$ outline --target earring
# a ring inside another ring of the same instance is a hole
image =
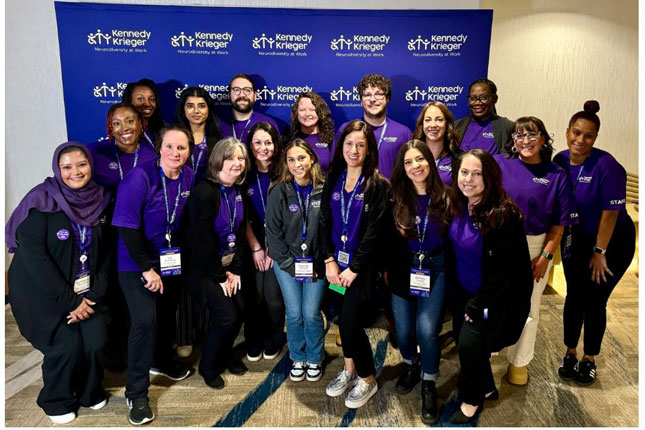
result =
[[[511,149],[511,151],[513,154],[517,153],[517,148],[514,144]]]

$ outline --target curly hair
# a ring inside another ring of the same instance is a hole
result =
[[[290,125],[288,133],[286,137],[288,143],[296,138],[301,130],[301,125],[298,119],[298,106],[301,99],[306,98],[310,99],[315,109],[318,120],[318,135],[321,142],[328,143],[331,148],[335,136],[334,129],[334,123],[332,119],[330,110],[326,102],[321,96],[314,92],[302,92],[297,98],[292,106],[290,116]]]
[[[391,99],[392,89],[392,85],[391,80],[383,75],[379,74],[369,74],[365,75],[357,85],[357,90],[361,98],[364,91],[370,86],[379,88],[385,92],[387,102],[389,103]]]
[[[459,135],[456,130],[454,116],[446,105],[438,101],[426,103],[422,109],[418,117],[413,134],[412,139],[419,140],[425,142],[426,138],[423,127],[425,114],[428,109],[432,106],[437,107],[442,113],[446,122],[446,127],[444,135],[444,150],[449,156],[454,157],[461,153],[459,139]]]

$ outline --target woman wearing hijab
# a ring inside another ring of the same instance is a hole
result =
[[[79,406],[101,409],[108,402],[102,386],[103,372],[101,361],[105,340],[103,319],[94,307],[104,294],[107,284],[107,264],[109,249],[101,245],[107,223],[105,210],[109,202],[109,193],[92,180],[93,160],[86,146],[76,142],[68,142],[59,146],[54,153],[52,168],[55,174],[34,188],[25,196],[13,213],[6,226],[6,242],[10,253],[16,253],[8,270],[9,298],[13,313],[21,333],[33,346],[44,354],[42,369],[43,387],[36,402],[56,425],[68,423],[75,419]]]

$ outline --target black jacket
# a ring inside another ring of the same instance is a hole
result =
[[[482,260],[482,283],[477,293],[466,305],[465,311],[474,321],[483,319],[483,310],[488,308],[488,315],[487,324],[492,351],[498,351],[507,346],[515,344],[521,335],[529,313],[533,282],[532,267],[523,222],[519,217],[506,223],[501,228],[490,231],[483,237]],[[450,255],[454,260],[454,252]],[[454,267],[454,263],[449,266]]]
[[[496,145],[500,153],[506,153],[504,147],[510,139],[515,127],[514,122],[507,118],[496,115],[493,115],[492,120],[492,129]],[[456,121],[455,128],[459,136],[459,144],[460,146],[464,135],[470,123],[473,118],[471,114]]]
[[[187,250],[188,261],[182,260],[186,264],[189,281],[187,285],[191,295],[197,299],[199,303],[203,304],[206,297],[205,293],[210,288],[215,287],[220,288],[219,283],[226,281],[226,271],[242,276],[242,266],[244,253],[247,252],[247,242],[245,233],[248,209],[244,207],[242,220],[238,228],[235,232],[236,238],[235,255],[230,265],[225,268],[222,266],[219,251],[218,239],[215,230],[215,220],[220,210],[220,185],[209,179],[200,182],[192,191],[187,204],[188,216],[186,220],[186,229],[187,233],[182,247],[182,253]]]
[[[302,242],[302,216],[300,210],[293,212],[289,209],[289,205],[298,205],[298,197],[292,184],[278,183],[271,191],[268,197],[266,219],[266,233],[268,242],[269,254],[278,264],[281,269],[288,272],[291,276],[295,276],[295,257],[302,256],[301,246]],[[320,243],[319,227],[322,187],[313,188],[310,198],[307,220],[307,234],[306,241],[307,247],[306,256],[314,256],[314,269],[318,279],[325,279],[325,266]]]
[[[81,304],[82,297],[74,293],[73,287],[78,268],[79,250],[70,220],[64,212],[47,213],[32,209],[26,219],[21,223],[16,232],[18,247],[8,270],[9,298],[13,313],[21,333],[30,343],[49,344],[53,333],[60,324],[65,324],[67,315]],[[107,270],[112,249],[105,244],[106,230],[110,227],[105,214],[96,226],[92,228],[89,259],[90,289],[86,295],[88,299],[98,303],[105,293],[107,286]],[[63,240],[58,238],[57,233],[64,229],[69,232],[69,236]]]

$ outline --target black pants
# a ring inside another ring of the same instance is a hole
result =
[[[579,340],[581,331],[584,325],[584,354],[594,356],[599,354],[606,326],[606,306],[611,293],[622,277],[632,261],[635,250],[635,227],[630,218],[616,225],[607,249],[606,255],[607,265],[614,276],[606,275],[608,282],[595,283],[591,278],[591,270],[589,266],[597,236],[578,234],[574,231],[572,241],[571,256],[563,260],[564,271],[567,284],[567,294],[563,313],[564,335],[564,343],[569,348],[576,348]],[[562,239],[563,255],[566,237]]]
[[[205,339],[199,366],[199,372],[207,382],[225,370],[230,359],[233,345],[241,326],[243,320],[244,302],[240,291],[232,297],[225,296],[223,291],[219,284],[213,283],[207,287],[207,303],[212,319],[212,324]]]
[[[102,301],[99,305],[104,318],[107,330],[107,336],[106,349],[107,359],[105,364],[108,369],[121,367],[126,363],[127,357],[128,336],[130,323],[125,299],[122,290],[119,285],[117,265],[116,264],[116,250],[113,259],[114,262],[108,270],[108,284],[105,295]]]
[[[339,326],[344,357],[353,359],[358,375],[363,379],[375,374],[374,360],[371,346],[364,327],[374,314],[373,295],[367,294],[363,289],[373,289],[376,278],[374,271],[367,269],[361,272],[346,291],[342,305]]]
[[[276,278],[273,267],[264,272],[255,269],[252,264],[245,266],[246,277],[241,278],[246,280],[242,289],[245,308],[245,327],[244,332],[247,349],[252,355],[256,355],[264,350],[274,351],[280,348],[284,342],[285,307],[280,287]]]
[[[102,386],[103,376],[103,365],[105,349],[105,325],[100,312],[96,311],[90,319],[68,325],[64,319],[53,333],[51,344],[33,344],[33,346],[44,354],[42,367],[43,387],[38,396],[37,403],[47,415],[61,415],[71,412],[76,412],[80,406],[88,407],[96,404],[107,398]]]
[[[177,300],[180,286],[182,280],[181,276],[162,277],[164,289],[163,294],[150,292],[143,285],[140,272],[119,272],[119,280],[130,312],[131,326],[128,341],[128,374],[126,384],[125,396],[129,399],[134,399],[147,396],[150,383],[149,372],[151,366],[162,367],[169,362],[172,354],[172,347],[175,340]]]

